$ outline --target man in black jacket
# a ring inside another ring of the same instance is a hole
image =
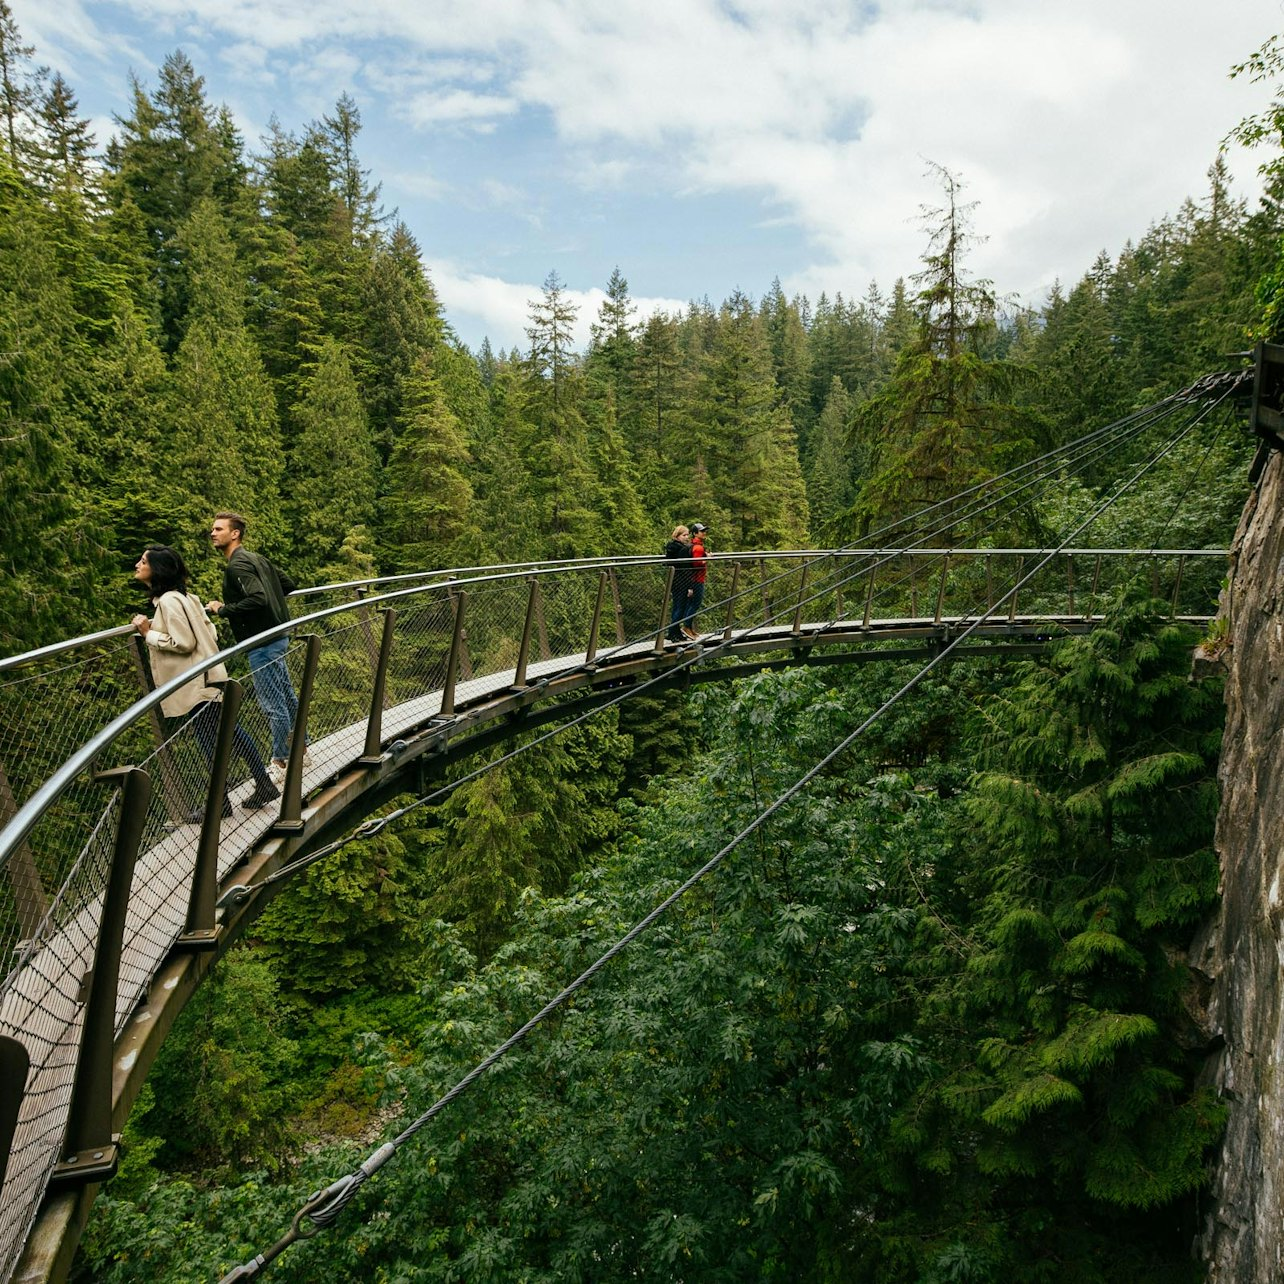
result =
[[[210,534],[211,542],[227,559],[223,577],[224,601],[212,600],[206,603],[206,610],[226,619],[237,642],[244,641],[290,620],[285,598],[297,585],[265,557],[242,547],[247,520],[240,514],[228,511],[215,515]],[[257,698],[267,718],[272,737],[272,769],[277,780],[283,779],[298,703],[284,660],[289,642],[288,635],[283,634],[246,653]]]

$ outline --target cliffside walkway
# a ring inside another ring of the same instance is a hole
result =
[[[768,666],[879,661],[938,650],[968,629],[968,652],[994,654],[1040,647],[1051,637],[1096,627],[1105,593],[1140,574],[1176,617],[1209,620],[1227,560],[1224,550],[871,548],[713,555],[698,643],[667,644],[669,569],[660,558],[622,558],[477,569],[330,586],[296,594],[288,662],[301,703],[283,797],[268,810],[245,810],[251,784],[228,770],[237,719],[263,747],[269,742],[260,711],[241,691],[244,645],[220,653],[234,675],[225,689],[217,747],[209,763],[187,728],[167,736],[159,701],[198,672],[152,692],[139,638],[129,626],[0,661],[0,937],[4,970],[0,1001],[0,1139],[6,1163],[0,1201],[0,1279],[10,1279],[26,1248],[23,1279],[65,1274],[87,1206],[116,1163],[116,1138],[165,1033],[204,975],[277,890],[276,872],[315,851],[401,792],[419,792],[457,758],[594,705],[626,698],[650,683],[725,680]]]

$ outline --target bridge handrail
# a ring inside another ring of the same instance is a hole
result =
[[[289,598],[294,601],[328,592],[364,590],[374,585],[397,584],[407,580],[425,579],[429,582],[410,586],[402,590],[389,589],[387,594],[541,574],[609,567],[668,565],[661,555],[628,555],[624,556],[504,564],[377,577],[312,586],[296,590]],[[708,553],[708,561],[812,559],[821,560],[831,557],[885,557],[930,558],[993,555],[1038,557],[1050,550],[1025,547],[870,547],[857,548],[729,551]],[[0,659],[0,674],[84,647],[130,635],[134,627],[125,623]],[[1227,549],[1125,548],[1084,548],[1061,549],[1058,556],[1101,556],[1228,557]],[[370,605],[384,596],[377,598],[362,596],[346,606]]]

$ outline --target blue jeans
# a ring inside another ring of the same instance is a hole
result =
[[[297,700],[284,659],[289,645],[288,637],[282,636],[246,653],[258,702],[268,721],[272,743],[272,758],[284,762],[289,756],[291,734],[298,708]]]

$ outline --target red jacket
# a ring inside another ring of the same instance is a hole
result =
[[[707,556],[704,545],[702,532],[693,535],[690,556],[695,564],[692,571],[691,578],[694,583],[704,583],[706,578],[706,560]]]

